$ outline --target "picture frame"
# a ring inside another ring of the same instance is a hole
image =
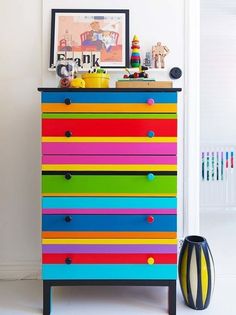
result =
[[[79,68],[89,68],[95,66],[99,66],[103,68],[125,68],[129,66],[129,10],[85,9],[52,9],[51,14],[51,33],[50,56],[50,61],[49,68],[55,68],[57,61],[65,59],[74,60],[77,64]]]

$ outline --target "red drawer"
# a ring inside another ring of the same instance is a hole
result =
[[[76,136],[87,137],[110,137],[123,137],[127,136],[134,137],[147,137],[145,136],[154,137],[154,136],[161,137],[177,137],[177,119],[43,119],[42,124],[42,136],[61,137],[65,136],[70,137]]]
[[[99,254],[73,254],[70,253],[66,254],[42,254],[42,263],[45,264],[177,264],[177,254],[121,254],[107,254],[103,253]]]

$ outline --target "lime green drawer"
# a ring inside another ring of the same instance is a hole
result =
[[[46,173],[43,173],[42,180],[42,189],[43,195],[117,195],[136,195],[175,196],[177,191],[177,179],[176,175],[164,173],[156,174],[151,173],[134,175],[129,175],[120,173],[116,175],[112,174],[79,174],[74,172],[68,173],[61,173],[50,174]]]

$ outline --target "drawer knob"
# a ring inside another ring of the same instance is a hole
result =
[[[71,137],[72,135],[72,131],[66,131],[65,134],[66,137]]]
[[[153,173],[149,173],[147,176],[148,181],[153,181],[155,179],[155,175]]]
[[[64,102],[66,105],[70,105],[71,103],[71,102],[70,98],[65,98]]]
[[[72,176],[70,173],[66,173],[65,175],[65,179],[68,180],[69,180],[73,177]]]
[[[153,105],[155,102],[153,98],[149,98],[147,101],[148,106],[149,105]]]
[[[72,216],[65,216],[65,221],[68,223],[72,221]]]
[[[148,257],[147,262],[149,265],[153,265],[155,262],[154,258],[152,257]]]
[[[155,132],[151,130],[149,131],[148,132],[148,136],[149,138],[153,138],[155,136]]]
[[[154,217],[150,215],[150,216],[147,217],[147,219],[148,223],[152,223],[156,220],[155,219]]]
[[[72,259],[69,257],[68,256],[65,260],[66,265],[67,264],[71,264],[72,263]]]

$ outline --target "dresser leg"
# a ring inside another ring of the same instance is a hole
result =
[[[176,281],[170,281],[169,287],[168,290],[168,303],[169,311],[169,315],[176,315]]]
[[[47,281],[43,281],[43,315],[50,315],[51,309],[51,286]]]

